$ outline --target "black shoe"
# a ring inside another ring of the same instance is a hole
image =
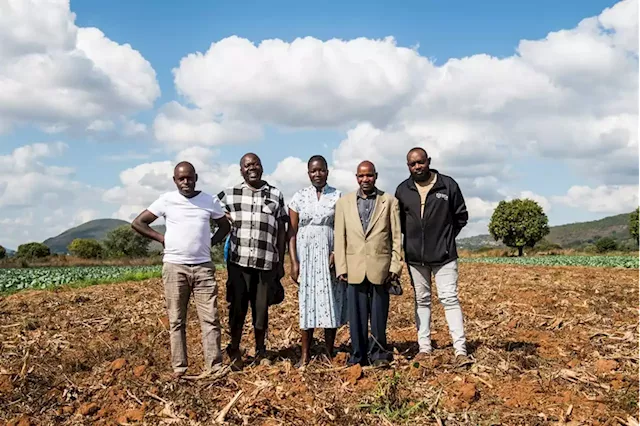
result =
[[[230,366],[232,371],[240,371],[244,368],[242,357],[242,352],[238,349],[233,349],[227,345],[226,352],[229,357],[230,361]]]
[[[373,366],[376,368],[388,368],[390,365],[390,361],[389,361],[385,359],[378,359],[373,361]]]

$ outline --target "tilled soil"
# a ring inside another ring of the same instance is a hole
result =
[[[0,424],[211,424],[219,417],[229,424],[270,425],[347,424],[509,424],[530,425],[557,424],[634,424],[638,411],[638,270],[464,264],[460,266],[460,292],[465,318],[467,339],[475,364],[457,369],[442,308],[434,294],[432,334],[437,350],[422,364],[411,361],[417,352],[412,293],[407,277],[403,277],[404,296],[392,296],[388,332],[395,358],[390,369],[346,368],[349,335],[347,326],[338,331],[339,352],[330,364],[322,355],[322,333],[317,333],[313,362],[302,372],[294,367],[300,356],[296,286],[285,278],[286,301],[270,309],[269,362],[252,366],[252,334],[247,326],[243,343],[246,365],[242,372],[219,371],[215,376],[197,377],[203,364],[196,308],[190,305],[188,332],[190,367],[187,378],[176,382],[170,378],[168,333],[160,280],[51,291],[28,291],[0,298]],[[229,341],[224,289],[226,271],[218,271],[220,311],[223,327],[223,348]]]

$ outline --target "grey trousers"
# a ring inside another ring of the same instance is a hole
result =
[[[415,306],[416,322],[418,329],[418,340],[420,352],[432,352],[430,327],[431,315],[431,291],[432,273],[435,277],[436,286],[439,299],[443,306],[453,345],[456,355],[466,355],[467,353],[462,310],[459,302],[457,289],[458,275],[458,262],[455,260],[441,266],[423,266],[409,265],[409,272],[415,294]]]
[[[185,265],[164,263],[162,273],[164,285],[166,305],[168,313],[170,330],[171,363],[174,372],[184,373],[188,368],[186,334],[186,325],[188,304],[192,293],[194,298],[201,328],[205,370],[211,370],[215,365],[222,363],[221,344],[221,333],[217,302],[217,284],[215,280],[215,265],[211,262],[195,265]]]

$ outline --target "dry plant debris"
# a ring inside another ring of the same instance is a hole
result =
[[[271,309],[268,342],[271,365],[252,364],[252,336],[247,326],[243,344],[248,362],[242,372],[231,372],[227,367],[210,375],[201,375],[202,357],[199,329],[194,307],[190,306],[188,330],[190,368],[184,381],[171,381],[166,317],[160,279],[53,291],[27,291],[0,298],[0,423],[15,425],[60,424],[162,424],[199,425],[221,423],[233,425],[388,424],[540,424],[566,424],[637,425],[638,401],[638,271],[571,267],[527,267],[511,265],[462,264],[460,288],[469,345],[476,364],[467,369],[457,370],[441,305],[434,300],[433,333],[436,349],[432,357],[421,363],[411,361],[417,350],[412,294],[406,275],[403,279],[405,295],[392,298],[388,334],[395,356],[391,369],[345,368],[350,334],[345,326],[338,331],[339,353],[331,363],[321,357],[321,341],[312,349],[316,359],[302,371],[293,368],[300,355],[296,287],[286,279],[286,302]],[[225,271],[218,271],[224,346],[229,341],[224,293]]]

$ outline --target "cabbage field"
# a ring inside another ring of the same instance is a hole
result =
[[[161,276],[161,265],[149,266],[106,266],[49,267],[27,268],[0,268],[0,292],[11,292],[26,289],[40,289],[72,284],[93,284],[126,281],[142,280]]]
[[[554,256],[516,257],[489,257],[467,258],[461,258],[461,262],[478,263],[509,264],[543,266],[573,266],[596,267],[639,268],[639,261],[638,257],[632,256],[578,256],[556,255]]]
[[[69,285],[84,285],[130,281],[138,281],[161,276],[162,265],[148,266],[117,266],[106,265],[102,266],[48,267],[24,268],[0,268],[0,293],[13,292],[25,289],[41,289]],[[611,267],[616,268],[639,268],[638,258],[633,256],[559,256],[509,257],[492,257],[460,258],[461,263],[515,264],[520,265],[553,266]]]

